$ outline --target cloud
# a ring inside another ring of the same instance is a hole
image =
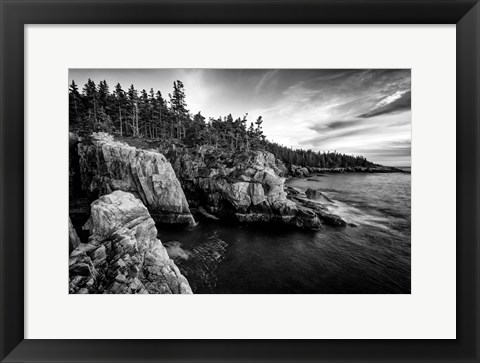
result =
[[[358,116],[362,118],[368,118],[386,114],[400,112],[412,109],[411,108],[411,92],[409,91],[403,92],[405,93],[397,92],[386,97],[382,100],[371,110]]]
[[[379,148],[367,149],[361,150],[361,153],[365,155],[378,154],[384,156],[411,156],[411,148],[409,147],[403,147],[401,148]]]
[[[258,82],[254,90],[254,94],[259,94],[270,82],[275,80],[275,76],[278,74],[279,70],[275,69],[276,70],[271,70],[265,73]]]
[[[327,130],[336,130],[340,129],[349,128],[353,126],[356,126],[363,123],[363,120],[340,120],[338,121],[333,121],[316,125],[311,126],[310,128],[315,131],[320,132],[318,133],[323,132]]]
[[[302,145],[312,145],[332,140],[344,138],[348,136],[356,136],[369,134],[372,130],[376,129],[376,126],[369,126],[367,127],[359,128],[344,130],[339,132],[333,133],[327,133],[323,135],[317,136],[313,138],[308,139],[298,142]]]

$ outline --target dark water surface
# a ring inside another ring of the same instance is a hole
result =
[[[309,231],[286,229],[275,226],[235,226],[212,222],[203,222],[188,230],[167,229],[159,225],[159,238],[164,242],[175,240],[182,243],[182,248],[188,250],[215,234],[227,243],[226,257],[217,267],[215,272],[217,281],[213,290],[200,290],[195,293],[410,293],[411,272],[410,267],[411,252],[410,239],[410,173],[373,174],[349,173],[345,174],[327,174],[304,179],[290,179],[286,184],[301,190],[309,188],[319,190],[335,202],[327,208],[357,227],[326,227],[319,231]]]

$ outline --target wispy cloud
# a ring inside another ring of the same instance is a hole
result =
[[[266,72],[260,79],[255,87],[254,91],[257,95],[258,94],[268,85],[271,87],[275,86],[274,85],[270,85],[268,84],[272,82],[270,81],[275,81],[275,75],[278,74],[279,70],[275,69],[276,70],[271,70]]]
[[[347,128],[335,133],[327,133],[308,139],[299,142],[302,145],[312,145],[326,142],[332,140],[343,138],[350,136],[354,136],[367,135],[371,133],[377,127],[373,126],[366,126],[368,127],[352,128]]]
[[[385,114],[399,112],[411,109],[411,91],[400,92],[402,91],[398,91],[391,95],[387,96],[381,101],[373,109],[366,113],[360,115],[357,117],[368,118]]]
[[[330,129],[331,130],[335,130],[353,127],[353,126],[357,126],[363,123],[365,121],[361,120],[342,120],[338,121],[333,121],[322,124],[315,124],[309,128],[320,133]]]

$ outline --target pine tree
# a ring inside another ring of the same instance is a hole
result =
[[[175,121],[176,134],[176,138],[180,139],[184,136],[185,132],[185,123],[188,118],[188,111],[186,108],[184,84],[178,80],[173,83],[173,92],[170,96],[170,101],[173,114]]]
[[[133,84],[132,84],[128,90],[128,105],[129,103],[128,113],[130,117],[131,121],[130,127],[132,131],[132,136],[136,137],[139,136],[139,128],[138,101],[138,93]]]
[[[119,131],[121,136],[123,136],[124,131],[123,126],[123,122],[122,117],[124,117],[125,111],[126,95],[119,82],[115,87],[114,95],[116,107],[118,123],[119,123]]]
[[[107,112],[110,111],[109,98],[109,87],[106,81],[107,80],[104,80],[99,82],[98,89],[98,99],[99,107],[103,107]]]
[[[81,96],[79,92],[78,87],[73,79],[69,89],[69,120],[70,124],[78,124],[83,116],[83,106],[81,103]]]
[[[98,97],[97,88],[94,81],[89,78],[83,89],[84,96],[85,102],[85,107],[88,111],[89,119],[91,123],[96,124],[97,122],[97,106],[98,108],[97,101]]]
[[[139,115],[140,125],[139,127],[141,131],[142,129],[142,134],[145,138],[149,136],[150,121],[149,106],[149,102],[148,95],[145,89],[143,89],[140,94],[139,103]]]
[[[98,112],[98,121],[96,125],[95,126],[95,130],[109,133],[113,133],[114,129],[113,124],[110,117],[106,112],[104,108],[105,107],[99,107]]]
[[[169,130],[168,123],[168,111],[166,102],[162,96],[161,92],[157,90],[156,97],[156,101],[158,116],[158,126],[160,137],[160,138],[165,140],[167,138],[168,130]]]
[[[205,122],[205,117],[199,112],[194,115],[192,121],[186,129],[185,143],[190,146],[196,146],[208,143],[205,132],[206,127]]]

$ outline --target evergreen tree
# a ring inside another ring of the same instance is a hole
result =
[[[91,123],[96,124],[97,120],[97,110],[98,104],[97,106],[98,97],[97,88],[94,82],[89,78],[83,89],[84,99],[85,103],[84,104],[88,114]]]
[[[140,94],[139,103],[139,115],[140,125],[139,127],[143,136],[151,138],[150,129],[150,125],[151,121],[150,112],[149,100],[148,95],[145,89],[143,89]]]
[[[128,96],[128,105],[129,105],[127,113],[131,121],[129,125],[131,130],[132,136],[139,136],[139,124],[138,101],[138,91],[135,89],[133,83],[128,90],[127,94]]]
[[[79,92],[78,87],[73,79],[69,89],[69,120],[70,124],[74,124],[78,125],[83,117],[84,108],[83,107],[81,96]]]
[[[205,132],[206,129],[205,118],[199,111],[198,113],[194,115],[192,121],[187,129],[186,128],[185,142],[187,145],[198,146],[204,144],[208,142]]]
[[[99,107],[97,116],[98,118],[97,122],[94,129],[96,131],[100,131],[109,133],[113,133],[114,129],[113,124],[110,117],[106,112],[104,108],[105,107]]]
[[[109,87],[106,81],[104,80],[99,82],[98,89],[97,94],[98,92],[98,101],[99,107],[103,107],[105,111],[110,111],[109,98]]]
[[[169,96],[174,119],[175,121],[175,128],[176,138],[181,139],[185,134],[185,124],[188,119],[188,111],[186,107],[184,84],[178,80],[173,83],[173,93]]]
[[[156,101],[155,103],[157,108],[156,109],[158,120],[158,133],[161,139],[166,139],[170,129],[169,124],[169,114],[166,102],[162,95],[160,91],[157,91],[156,96]]]
[[[126,118],[125,117],[126,95],[119,82],[116,84],[114,93],[115,105],[116,105],[115,110],[119,126],[119,131],[121,136],[123,136],[124,132],[124,122],[122,118]]]

